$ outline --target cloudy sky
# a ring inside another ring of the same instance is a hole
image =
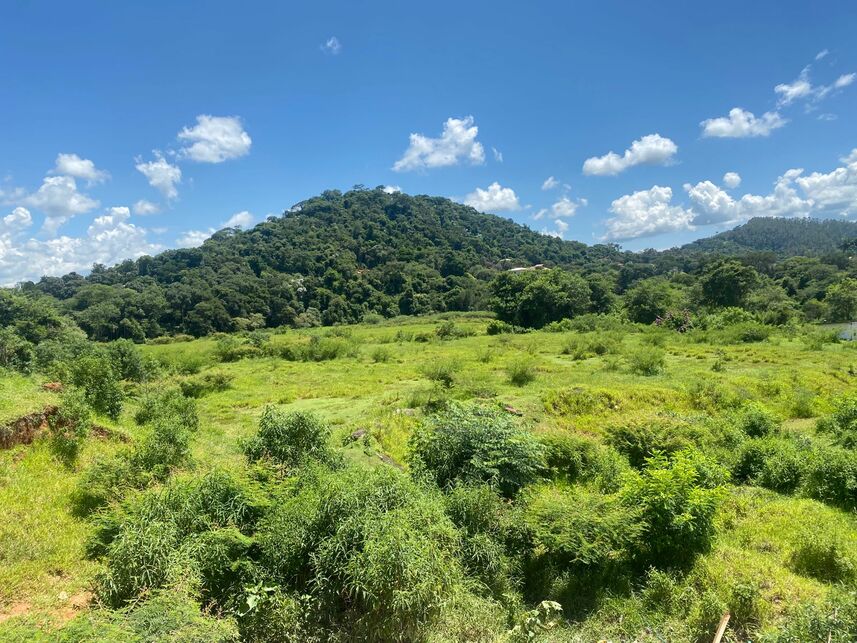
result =
[[[482,210],[507,216],[538,231],[591,243],[611,241],[632,249],[667,247],[729,228],[754,216],[857,218],[857,13],[852,2],[576,2],[399,2],[249,3],[150,2],[5,2],[0,11],[0,207],[0,285],[70,271],[179,246],[194,246],[223,226],[249,226],[325,189],[383,185],[410,193],[448,196]]]

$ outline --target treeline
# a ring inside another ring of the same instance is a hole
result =
[[[623,252],[613,245],[588,246],[541,235],[525,227],[442,198],[394,194],[359,188],[346,193],[331,190],[247,231],[221,230],[199,248],[174,250],[109,267],[96,265],[87,277],[73,273],[22,284],[19,289],[41,310],[52,307],[96,340],[130,339],[137,342],[164,335],[187,334],[195,336],[268,327],[333,325],[394,316],[483,309],[498,305],[501,316],[516,324],[538,326],[549,321],[543,314],[513,316],[508,298],[515,283],[528,284],[525,296],[544,303],[544,294],[568,287],[568,301],[550,304],[565,317],[579,312],[627,309],[632,320],[650,322],[671,308],[738,306],[763,316],[766,322],[781,323],[791,318],[838,321],[853,318],[849,295],[857,272],[852,238],[830,222],[755,220],[740,229],[742,253],[727,261],[728,245],[715,245],[723,254],[699,251],[703,243],[669,251]],[[788,240],[800,232],[805,248],[817,239],[820,251],[810,256],[787,256],[795,245],[783,240],[777,252],[750,250],[766,246],[755,238]],[[567,276],[532,277],[536,270],[519,275],[509,270],[539,265],[566,270]],[[588,295],[579,287],[585,281]]]

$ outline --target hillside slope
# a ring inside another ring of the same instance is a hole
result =
[[[95,339],[152,337],[167,332],[184,332],[196,335],[264,325],[353,322],[370,312],[387,316],[484,307],[487,283],[498,269],[536,264],[591,267],[614,262],[621,254],[615,247],[595,246],[548,237],[506,219],[482,213],[448,199],[360,189],[344,193],[329,191],[298,204],[281,217],[273,217],[250,230],[221,229],[200,248],[175,250],[108,268],[96,266],[88,277],[72,274],[24,286],[61,299],[83,328]]]
[[[706,238],[697,240],[682,247],[682,251],[695,251],[726,254],[741,254],[749,252],[772,252],[781,256],[820,255],[841,250],[844,243],[857,238],[857,222],[826,219],[790,219],[766,217],[751,219],[746,223],[731,230]]]

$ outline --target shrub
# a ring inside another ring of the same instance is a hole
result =
[[[234,376],[230,374],[222,372],[215,372],[213,373],[208,373],[200,377],[189,378],[179,382],[179,388],[184,396],[190,398],[199,398],[211,393],[224,391],[230,389]]]
[[[224,473],[214,471],[200,479],[175,481],[163,490],[152,490],[128,502],[101,518],[98,528],[88,547],[90,554],[104,558],[105,568],[97,583],[98,596],[111,606],[119,606],[140,596],[169,585],[182,585],[199,592],[199,597],[209,601],[222,601],[241,588],[243,580],[241,561],[246,555],[251,541],[240,532],[249,529],[260,515],[259,508],[238,482]]]
[[[711,339],[716,342],[727,344],[733,344],[761,342],[767,340],[772,331],[772,328],[763,324],[755,322],[743,322],[728,327],[715,333]]]
[[[435,329],[435,334],[439,340],[448,340],[471,336],[473,332],[466,329],[459,328],[452,320],[445,320]]]
[[[803,487],[804,493],[810,497],[848,509],[854,508],[857,503],[857,452],[839,447],[831,447],[822,449],[817,449],[808,457],[807,470]]]
[[[292,496],[284,498],[262,522],[257,534],[261,565],[274,583],[307,596],[313,624],[358,640],[420,640],[452,590],[461,580],[461,570],[456,558],[457,531],[445,514],[442,499],[395,470],[386,467],[372,470],[357,469],[334,473],[320,473],[303,481]]]
[[[312,336],[307,344],[303,346],[302,352],[300,356],[303,361],[312,361],[319,362],[352,357],[356,357],[358,353],[358,347],[354,340],[349,338],[336,336],[326,337]]]
[[[85,395],[86,401],[93,410],[108,415],[111,419],[116,420],[121,412],[124,397],[112,364],[108,358],[101,354],[91,353],[80,357],[71,364],[71,384],[83,391]]]
[[[571,416],[619,410],[620,406],[619,398],[612,391],[602,390],[593,390],[580,387],[569,389],[552,390],[544,396],[544,405],[546,410],[555,415]]]
[[[621,497],[626,506],[639,510],[645,533],[639,555],[655,566],[668,566],[686,561],[697,553],[707,550],[715,532],[714,517],[723,495],[722,483],[725,479],[725,471],[697,451],[684,449],[668,459],[665,455],[657,454],[649,458],[640,474],[628,477],[621,491]]]
[[[108,344],[107,349],[115,372],[120,379],[128,380],[138,382],[143,380],[147,373],[147,366],[144,361],[139,349],[131,340],[121,339],[112,342]]]
[[[70,463],[75,461],[83,442],[88,435],[92,425],[90,408],[86,402],[85,394],[78,389],[70,388],[63,391],[60,403],[55,414],[49,417],[48,424],[54,449],[60,457]]]
[[[486,333],[490,335],[512,334],[520,331],[516,327],[509,323],[497,320],[492,320],[487,324]]]
[[[383,346],[379,346],[372,350],[371,357],[372,361],[376,363],[384,363],[389,362],[392,358],[392,354],[389,349]]]
[[[215,355],[218,362],[234,362],[244,358],[257,357],[263,354],[260,347],[251,342],[245,341],[234,335],[224,335],[217,340],[215,347]]]
[[[507,376],[510,383],[516,386],[522,387],[530,383],[536,379],[536,369],[533,361],[527,358],[520,358],[514,360],[507,365],[506,370]]]
[[[627,355],[628,362],[630,371],[636,375],[651,376],[656,375],[664,369],[665,363],[665,355],[664,351],[656,347],[648,347],[642,346]]]
[[[628,458],[631,465],[636,468],[642,468],[647,460],[658,452],[668,455],[708,440],[710,436],[705,434],[704,430],[681,421],[668,418],[653,418],[646,420],[636,420],[608,427],[607,432],[607,442]]]
[[[791,417],[804,419],[814,417],[814,403],[816,395],[813,391],[802,387],[796,387],[791,396]]]
[[[623,565],[640,546],[644,525],[640,522],[636,508],[622,503],[618,497],[587,491],[577,487],[567,490],[551,485],[541,485],[524,493],[524,521],[532,538],[533,547],[542,569],[547,567],[560,570],[570,569],[578,574],[603,574]]]
[[[244,444],[244,451],[250,461],[264,460],[285,468],[292,468],[300,466],[310,460],[332,465],[334,461],[334,455],[329,444],[330,432],[329,426],[313,414],[302,412],[285,413],[268,404],[260,417],[258,433]]]
[[[780,427],[780,420],[775,415],[762,405],[758,404],[748,404],[739,415],[737,420],[738,427],[746,434],[751,437],[763,437],[777,432]]]
[[[454,385],[456,374],[460,369],[460,365],[457,361],[451,360],[442,360],[438,359],[424,365],[421,370],[423,375],[428,379],[446,388],[450,388]]]
[[[848,448],[857,448],[857,394],[848,394],[837,398],[834,402],[834,409],[832,413],[818,421],[817,428],[820,432],[828,433],[835,439],[836,443]]]
[[[411,467],[418,473],[424,472],[443,488],[462,482],[485,482],[506,497],[511,497],[523,486],[535,480],[539,470],[543,465],[543,448],[529,432],[517,426],[510,416],[497,410],[471,405],[452,404],[447,410],[430,417],[413,431],[409,442]]]
[[[790,565],[795,572],[826,582],[838,582],[850,580],[854,577],[855,569],[854,561],[846,551],[842,537],[836,532],[825,529],[812,528],[805,531],[801,536],[790,558]]]
[[[568,338],[565,343],[562,350],[562,354],[571,356],[572,359],[579,360],[587,359],[591,357],[617,353],[619,351],[621,343],[621,337],[613,334],[597,333],[583,335],[573,335]]]
[[[787,493],[794,492],[800,485],[806,473],[807,452],[799,448],[794,441],[782,438],[766,437],[747,440],[740,446],[735,463],[732,468],[733,476],[737,482],[754,484],[780,492]]]

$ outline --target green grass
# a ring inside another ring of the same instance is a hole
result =
[[[857,380],[848,370],[857,363],[856,344],[827,344],[815,351],[798,338],[775,335],[767,342],[721,346],[697,342],[693,336],[666,335],[663,367],[641,374],[629,357],[652,347],[645,332],[624,332],[618,352],[581,358],[563,353],[574,333],[535,332],[522,335],[485,335],[488,316],[449,316],[466,336],[441,340],[435,336],[442,317],[396,320],[336,329],[358,348],[355,355],[317,362],[292,361],[268,356],[217,364],[215,338],[142,347],[145,354],[169,368],[155,387],[170,385],[189,372],[222,372],[233,378],[229,389],[206,394],[198,400],[201,427],[192,444],[199,470],[212,466],[237,467],[243,460],[240,441],[254,432],[264,404],[317,412],[333,425],[333,442],[341,446],[354,431],[365,430],[368,437],[347,443],[345,459],[371,467],[384,466],[385,457],[405,466],[408,439],[423,412],[419,404],[438,399],[476,400],[516,410],[525,426],[537,433],[571,431],[602,437],[609,426],[669,414],[689,418],[725,412],[717,406],[756,399],[785,420],[784,431],[813,434],[814,419],[795,417],[795,396],[810,395],[812,415],[828,412],[832,396],[853,388]],[[69,514],[68,497],[86,463],[116,448],[113,442],[91,438],[76,469],[66,469],[53,455],[46,440],[0,453],[0,640],[6,624],[55,622],[67,615],[69,598],[87,590],[99,566],[84,559],[83,548],[90,526]],[[703,585],[726,597],[738,580],[756,586],[765,605],[765,628],[772,629],[787,610],[801,601],[821,602],[830,586],[795,573],[787,564],[801,530],[810,525],[835,527],[850,535],[849,546],[857,559],[857,524],[851,515],[813,501],[750,488],[734,488],[719,518],[721,527],[712,551],[701,557],[681,583]],[[575,628],[557,634],[558,640],[634,637],[646,626],[681,641],[683,614],[658,615],[643,607],[638,592],[606,599]],[[0,417],[7,421],[44,407],[56,396],[41,390],[38,378],[7,375],[0,378]],[[270,333],[270,344],[281,346],[331,334],[331,328]],[[452,385],[446,388],[426,376],[443,363],[456,364]],[[115,428],[134,436],[133,399]],[[510,366],[526,364],[533,377],[511,378]],[[4,618],[14,606],[27,606],[20,616]],[[717,372],[711,368],[720,360],[724,367]]]

